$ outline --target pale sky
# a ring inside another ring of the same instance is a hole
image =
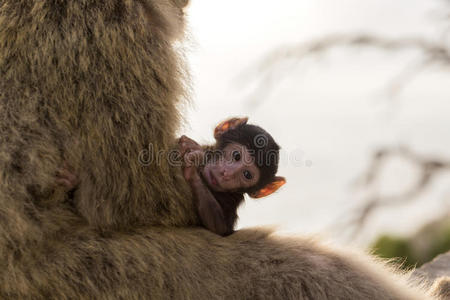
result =
[[[321,233],[327,236],[327,228],[361,197],[350,186],[367,164],[371,151],[379,146],[406,144],[423,153],[439,154],[450,159],[450,94],[449,73],[428,71],[415,78],[395,100],[396,105],[390,104],[384,88],[400,71],[417,57],[417,52],[403,52],[387,54],[371,50],[342,49],[334,51],[318,60],[313,59],[297,64],[293,61],[287,63],[291,70],[282,77],[260,105],[255,108],[249,106],[251,81],[243,80],[241,74],[259,61],[271,50],[333,33],[369,32],[392,37],[417,34],[434,39],[439,39],[441,1],[399,0],[395,1],[379,0],[280,0],[210,1],[193,0],[187,11],[190,30],[188,45],[188,53],[193,79],[193,104],[188,116],[189,127],[183,132],[203,143],[213,141],[212,132],[215,125],[230,116],[249,116],[250,122],[260,125],[270,132],[283,149],[279,174],[287,178],[288,183],[274,195],[257,201],[249,199],[240,211],[240,227],[270,224],[298,233]],[[391,231],[399,233],[412,232],[422,223],[441,213],[444,205],[450,206],[450,177],[445,177],[428,193],[407,206],[380,210],[370,221],[370,225],[364,235],[364,241],[373,238],[378,232]],[[393,164],[382,185],[383,189],[394,192],[414,179],[414,171],[407,164]],[[339,241],[339,235],[330,237]]]

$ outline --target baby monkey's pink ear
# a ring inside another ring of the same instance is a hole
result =
[[[264,187],[259,190],[252,193],[249,193],[249,196],[253,198],[259,198],[267,196],[273,193],[286,183],[286,179],[284,177],[276,176],[275,179]]]
[[[227,120],[222,122],[218,125],[216,127],[214,131],[214,137],[216,140],[219,139],[222,134],[231,129],[233,129],[239,126],[247,123],[248,119],[248,117],[243,117],[245,118],[231,118]]]

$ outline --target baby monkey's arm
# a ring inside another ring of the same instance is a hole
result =
[[[209,230],[219,235],[224,236],[228,234],[232,231],[232,228],[228,228],[225,218],[224,211],[210,190],[205,184],[200,176],[195,162],[201,161],[204,152],[201,149],[196,151],[190,152],[185,155],[185,162],[186,164],[183,171],[184,177],[189,184],[194,194],[195,202],[198,214],[203,225]]]

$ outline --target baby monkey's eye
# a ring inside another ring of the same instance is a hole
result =
[[[249,180],[251,180],[253,177],[250,171],[246,170],[243,172],[245,178]]]
[[[233,160],[238,161],[241,159],[241,155],[239,151],[236,150],[232,152],[232,156]]]

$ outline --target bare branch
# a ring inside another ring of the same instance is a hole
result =
[[[438,42],[434,42],[420,37],[400,38],[393,39],[367,34],[359,34],[347,35],[333,35],[290,47],[283,47],[268,54],[259,65],[257,69],[258,72],[265,71],[271,68],[282,60],[291,58],[302,59],[311,55],[320,54],[336,47],[372,47],[389,51],[394,50],[416,49],[422,52],[424,58],[425,56],[430,64],[433,62],[448,65],[450,65],[450,50],[444,45]]]
[[[298,62],[311,57],[326,54],[329,50],[340,47],[351,47],[355,48],[368,47],[374,48],[386,51],[393,51],[416,50],[420,52],[421,58],[419,62],[412,67],[406,68],[394,81],[390,87],[390,91],[394,94],[400,90],[405,84],[409,80],[415,76],[419,70],[420,71],[427,67],[435,66],[444,67],[450,67],[450,49],[444,42],[438,41],[433,41],[420,37],[389,38],[363,33],[361,34],[337,34],[317,39],[312,41],[291,46],[283,46],[273,51],[264,57],[259,63],[245,71],[238,78],[238,82],[248,82],[251,80],[257,80],[257,95],[251,96],[249,102],[256,104],[256,99],[260,102],[264,94],[268,94],[275,84],[282,76],[286,76],[288,72],[284,72],[275,76],[278,67],[285,61],[290,60],[294,60]]]
[[[446,160],[441,158],[424,156],[418,154],[406,147],[400,147],[396,148],[381,148],[373,154],[368,170],[363,174],[358,182],[361,187],[365,189],[369,189],[380,179],[382,171],[388,161],[396,157],[400,157],[410,162],[418,167],[418,179],[416,184],[396,195],[380,195],[377,191],[363,199],[363,204],[357,209],[350,214],[346,221],[342,223],[341,227],[350,232],[352,238],[356,236],[361,231],[371,214],[377,209],[383,206],[399,204],[413,200],[423,193],[431,184],[437,175],[441,174],[444,171],[450,171],[450,160]]]

